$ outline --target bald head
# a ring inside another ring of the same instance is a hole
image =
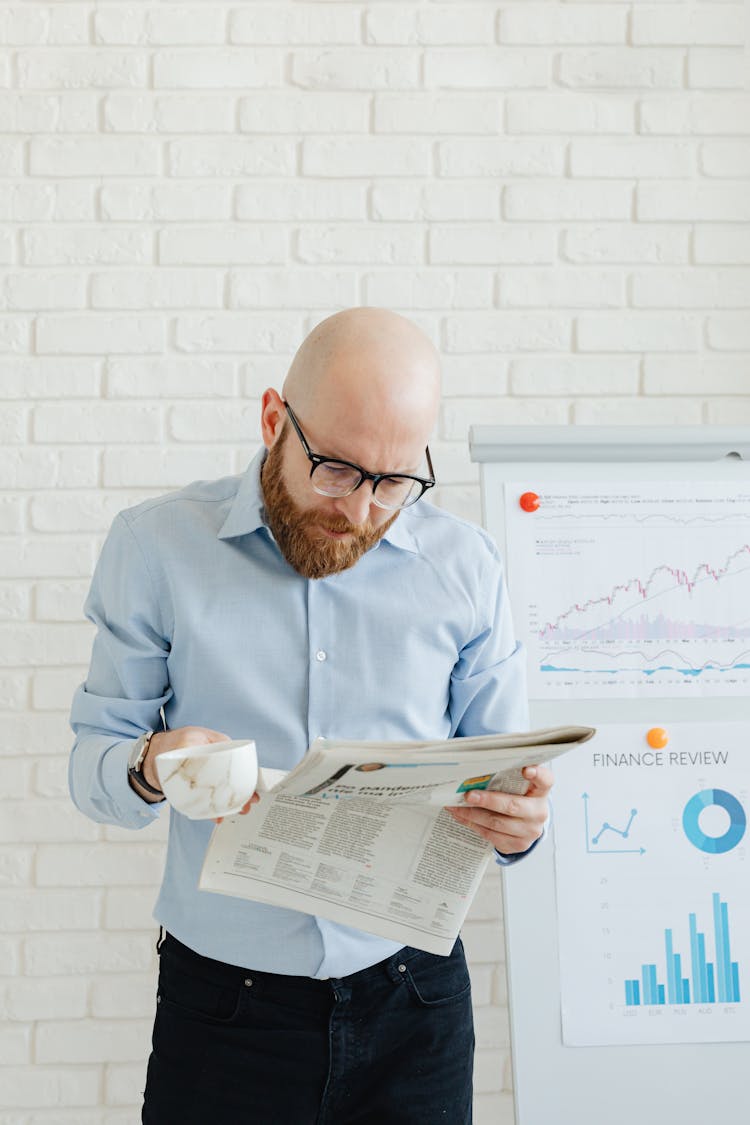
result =
[[[316,411],[321,403],[336,401],[345,405],[347,411],[387,419],[393,412],[415,414],[422,420],[428,433],[434,423],[440,396],[440,364],[438,352],[427,336],[408,319],[386,309],[359,307],[334,314],[317,325],[302,343],[292,362],[283,387],[284,397],[295,404],[295,409],[306,414]]]

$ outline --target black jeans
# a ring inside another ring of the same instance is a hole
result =
[[[440,957],[407,947],[383,962],[343,978],[319,980],[246,970],[202,957],[168,935],[161,946],[157,1008],[142,1118],[144,1125],[209,1125],[213,1122],[252,1125],[470,1125],[472,1118],[472,1070],[474,1039],[469,976],[460,939],[449,957]]]

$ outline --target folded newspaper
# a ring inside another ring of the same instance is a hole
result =
[[[467,793],[480,788],[524,795],[530,785],[522,775],[523,767],[549,761],[592,737],[593,728],[571,726],[506,735],[489,735],[428,742],[315,741],[301,762],[290,772],[260,768],[258,786],[260,800],[247,815],[227,818],[213,830],[199,881],[199,888],[305,912],[441,955],[449,955],[494,849],[480,835],[455,821],[444,807],[464,804]]]

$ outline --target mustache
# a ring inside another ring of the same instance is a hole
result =
[[[306,512],[301,520],[305,527],[321,527],[330,532],[339,534],[347,533],[357,537],[368,534],[373,530],[369,521],[359,525],[351,523],[345,516],[336,517],[332,515],[321,519],[320,514],[313,512]]]

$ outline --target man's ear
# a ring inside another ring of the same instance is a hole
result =
[[[262,439],[265,445],[269,450],[275,444],[279,437],[286,417],[286,413],[282,399],[276,390],[268,387],[263,394],[261,402],[262,406],[261,413],[261,427]]]

